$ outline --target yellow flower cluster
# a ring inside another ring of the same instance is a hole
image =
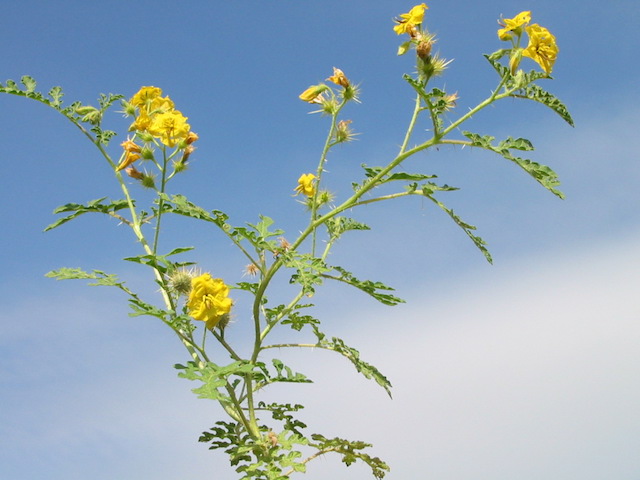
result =
[[[209,273],[205,273],[191,279],[191,290],[188,297],[187,306],[190,315],[197,320],[206,322],[206,327],[210,329],[214,328],[223,318],[229,314],[233,303],[228,296],[229,292],[229,288],[222,279],[212,278]]]
[[[497,32],[499,39],[505,41],[511,41],[516,45],[523,32],[527,33],[529,40],[527,47],[518,51],[520,53],[512,57],[512,72],[517,68],[517,63],[521,55],[530,58],[540,65],[540,66],[547,74],[551,73],[559,51],[555,37],[545,28],[537,24],[528,25],[531,20],[531,11],[523,11],[511,19],[503,19],[500,23],[502,27]]]
[[[162,91],[159,87],[147,86],[142,88],[130,99],[129,103],[137,113],[135,120],[129,129],[141,132],[146,132],[158,139],[165,145],[169,147],[174,147],[180,142],[186,139],[190,131],[190,126],[187,122],[187,117],[183,116],[181,112],[175,109],[173,101],[168,97],[162,97]]]

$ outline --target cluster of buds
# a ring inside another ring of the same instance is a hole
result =
[[[515,75],[517,69],[523,56],[533,59],[544,71],[548,76],[551,72],[559,51],[555,37],[545,28],[537,24],[529,24],[531,20],[531,11],[523,11],[511,19],[502,19],[498,22],[501,27],[497,32],[499,39],[503,41],[511,41],[513,48],[510,56],[509,67],[511,74]],[[522,36],[526,32],[529,39],[527,47],[520,47]]]
[[[416,51],[418,72],[420,77],[428,81],[432,77],[437,76],[443,73],[450,61],[440,58],[438,54],[432,54],[433,46],[435,42],[435,35],[430,33],[423,28],[424,14],[428,8],[426,4],[422,3],[413,7],[408,13],[401,14],[399,18],[395,19],[396,24],[393,30],[399,35],[406,34],[411,38],[398,47],[398,55],[403,55],[409,51],[413,45]]]
[[[173,162],[174,174],[186,169],[188,159],[195,149],[192,144],[198,139],[198,135],[191,131],[187,119],[180,111],[176,110],[173,101],[167,96],[163,97],[161,88],[150,86],[144,86],[128,101],[123,103],[125,113],[135,118],[129,129],[134,133],[134,140],[129,139],[121,144],[124,150],[121,162],[116,166],[116,171],[124,170],[131,177],[141,181],[142,185],[150,188],[154,187],[153,175],[137,170],[133,164],[137,160],[155,160],[152,146],[175,148],[168,158],[177,158]],[[142,140],[143,146],[135,143],[136,138]]]

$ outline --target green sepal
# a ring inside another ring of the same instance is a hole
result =
[[[408,41],[403,43],[398,47],[397,54],[399,56],[401,56],[405,54],[409,51],[411,45],[411,41]]]
[[[70,203],[56,208],[53,213],[56,214],[67,212],[76,212],[71,215],[60,219],[49,225],[44,230],[45,232],[53,229],[65,223],[66,223],[83,214],[91,212],[106,214],[122,220],[122,218],[113,214],[118,211],[128,207],[128,203],[125,199],[110,201],[112,200],[107,201],[110,203],[102,203],[108,197],[103,197],[89,202],[86,205],[82,204]]]

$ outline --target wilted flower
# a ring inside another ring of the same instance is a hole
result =
[[[251,264],[246,265],[243,275],[248,275],[252,277],[255,277],[258,273],[260,271],[258,266],[253,263],[249,263]]]
[[[335,138],[337,143],[346,142],[352,140],[355,135],[349,126],[353,122],[350,120],[341,120],[336,124]]]
[[[141,180],[144,176],[144,174],[136,169],[134,166],[130,166],[125,169],[125,171],[128,176],[138,180]]]
[[[343,71],[333,66],[333,76],[327,78],[327,81],[330,81],[347,89],[350,85],[349,81],[343,72]]]
[[[455,107],[456,103],[459,98],[457,91],[456,93],[445,95],[444,100],[446,104],[445,108],[444,106],[444,111],[448,111]]]
[[[214,328],[225,316],[228,316],[232,306],[232,301],[228,296],[229,292],[229,288],[222,279],[214,279],[208,272],[196,277],[191,280],[191,289],[187,303],[187,307],[190,315],[197,320],[206,322],[206,327],[210,329]]]
[[[294,190],[297,195],[302,193],[308,197],[313,197],[316,191],[314,183],[316,176],[311,173],[300,175],[298,182],[298,186]]]
[[[194,132],[189,132],[185,140],[185,144],[190,145],[199,139],[199,136]]]
[[[138,153],[130,151],[126,151],[125,157],[124,158],[116,168],[116,171],[120,171],[131,165],[132,163],[141,158],[141,155]]]
[[[131,153],[129,152],[140,153],[141,151],[141,147],[131,140],[127,139],[125,142],[121,143],[121,145],[125,151]]]
[[[537,24],[534,24],[525,28],[529,37],[529,45],[523,50],[522,55],[530,58],[537,62],[547,74],[551,73],[559,51],[555,38],[546,28],[542,27]]]

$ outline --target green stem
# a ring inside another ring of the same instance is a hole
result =
[[[417,120],[418,114],[420,112],[421,96],[417,93],[415,102],[414,109],[405,137],[400,149],[399,154],[402,154],[406,149],[408,143],[412,134]]]
[[[336,109],[331,118],[331,124],[321,154],[316,173],[316,184],[318,187],[321,183],[322,176],[327,159],[327,155],[332,145],[331,140],[334,136],[337,122],[337,118],[340,112],[348,100],[344,99],[343,100]],[[317,218],[319,190],[317,187],[313,197],[311,208],[311,223]],[[314,229],[312,237],[311,255],[315,255],[316,243],[316,232]]]
[[[158,211],[155,229],[153,245],[152,249],[154,256],[157,252],[159,239],[161,219],[163,215],[164,197],[165,190],[167,181],[166,177],[167,163],[166,149],[163,147],[162,151],[163,153],[163,164],[161,170],[162,175],[161,180],[161,187],[158,193],[159,200],[158,201]]]

